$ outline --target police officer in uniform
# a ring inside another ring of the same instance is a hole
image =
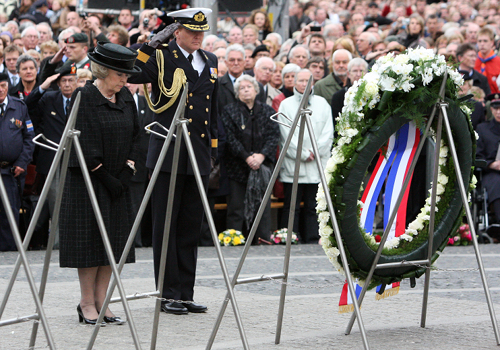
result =
[[[169,128],[182,94],[184,81],[188,82],[188,98],[185,111],[185,118],[189,120],[188,128],[198,165],[206,190],[212,161],[217,156],[217,57],[211,53],[200,49],[204,32],[209,30],[206,16],[211,13],[210,9],[192,8],[168,13],[176,21],[154,36],[149,44],[145,44],[140,48],[136,63],[142,70],[141,74],[129,80],[134,83],[152,83],[152,102],[150,107],[155,113],[155,120]],[[152,195],[153,221],[153,241],[155,278],[158,283],[158,276],[168,194],[169,190],[175,191],[173,210],[170,226],[170,233],[164,284],[162,298],[184,301],[193,301],[197,254],[197,247],[204,211],[192,168],[185,144],[182,145],[178,162],[178,172],[175,189],[169,187],[175,140],[173,138]],[[195,303],[166,302],[161,306],[164,313],[185,314],[189,312],[205,312],[208,307]],[[154,169],[164,142],[163,138],[151,135],[146,167]],[[176,40],[166,43],[173,33]],[[160,76],[162,84],[158,83]]]
[[[17,222],[19,221],[19,212],[21,205],[21,195],[24,184],[24,180],[28,164],[31,160],[34,149],[34,144],[32,140],[34,136],[33,126],[28,114],[28,110],[24,102],[12,96],[7,96],[9,83],[9,76],[5,73],[0,73],[0,171],[4,185],[6,189],[10,205]],[[16,250],[16,246],[2,202],[0,200],[0,251],[7,251]]]

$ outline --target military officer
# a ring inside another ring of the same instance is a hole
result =
[[[7,73],[0,73],[0,171],[4,185],[6,189],[10,205],[17,222],[19,221],[19,212],[21,205],[21,195],[28,164],[31,161],[34,149],[34,144],[32,140],[34,136],[33,126],[28,114],[28,110],[24,102],[12,96],[7,96],[9,81],[9,77]],[[0,251],[16,250],[16,246],[2,202],[0,200]]]
[[[144,44],[140,49],[136,63],[142,70],[141,74],[129,80],[134,83],[152,83],[152,108],[155,112],[155,120],[164,126],[170,126],[182,93],[184,78],[188,83],[188,98],[185,111],[185,118],[189,120],[188,129],[201,175],[207,191],[212,159],[217,156],[217,93],[218,89],[216,56],[201,49],[204,33],[209,30],[207,15],[211,13],[211,9],[191,8],[168,13],[176,21],[154,36],[148,44]],[[173,159],[174,144],[173,140],[163,164],[152,195],[153,221],[153,241],[155,277],[157,283],[163,235],[168,192],[175,190],[173,210],[170,226],[170,233],[164,284],[161,297],[181,301],[193,301],[197,254],[197,245],[204,211],[185,144],[183,143],[178,161],[178,172],[175,189],[168,189]],[[208,307],[194,303],[166,302],[161,306],[164,313],[185,314],[189,312],[205,312]],[[150,141],[146,166],[153,170],[165,139],[152,135]],[[173,33],[176,39],[166,44]],[[162,84],[158,84],[159,76],[162,80]]]

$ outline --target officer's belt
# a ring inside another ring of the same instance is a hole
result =
[[[4,169],[10,167],[10,166],[12,163],[4,161],[2,162],[0,162],[0,168]]]

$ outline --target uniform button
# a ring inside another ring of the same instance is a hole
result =
[[[210,98],[209,94],[208,96],[207,94],[206,99],[209,100]]]
[[[190,136],[190,132],[188,132],[189,137]]]
[[[208,121],[205,121],[205,125],[208,125]]]
[[[209,111],[209,109],[207,107],[206,110],[207,114]]]
[[[193,95],[193,93],[190,93],[189,96],[192,97]]]
[[[190,117],[189,122],[190,123],[192,123],[192,119]]]
[[[201,137],[204,138],[205,136],[205,134],[201,134]]]
[[[193,109],[193,105],[191,105],[188,107],[192,110]]]

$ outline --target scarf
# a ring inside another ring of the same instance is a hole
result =
[[[497,56],[492,49],[489,54],[489,56],[485,57],[482,56],[481,52],[478,53],[478,57],[481,62],[481,68],[480,72],[484,75],[486,66],[486,63],[497,57]]]

